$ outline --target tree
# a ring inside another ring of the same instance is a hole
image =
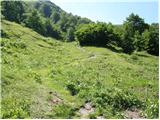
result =
[[[74,39],[74,29],[72,27],[67,30],[66,40],[69,41],[73,41]]]
[[[132,29],[133,33],[133,36],[136,31],[138,31],[141,35],[144,31],[144,30],[149,28],[149,25],[144,22],[144,19],[140,18],[139,16],[132,13],[128,16],[130,17],[127,17],[125,22],[124,23],[124,24],[128,24],[129,26],[127,27],[130,27],[125,29]]]
[[[146,29],[142,34],[143,43],[142,41],[141,44],[143,44],[143,50],[147,50],[150,37],[150,33],[148,29]]]
[[[144,33],[143,32],[141,36],[140,33],[137,31],[136,30],[134,37],[134,45],[136,50],[138,51],[142,51],[146,49],[147,47],[148,42],[146,37],[147,37],[148,32],[146,30]]]
[[[144,31],[146,29],[148,29],[148,24],[145,23],[144,20],[137,15],[134,15],[133,12],[130,16],[129,14],[129,17],[127,17],[125,22],[123,23],[124,31],[123,35],[122,36],[122,42],[121,47],[122,47],[124,52],[127,53],[132,53],[136,48],[134,39],[135,40],[136,40],[138,43],[137,38],[133,38],[136,37],[138,37],[138,39],[141,39],[137,33],[141,35]]]
[[[46,36],[48,36],[53,37],[57,39],[61,39],[61,35],[60,31],[57,30],[59,29],[55,29],[57,28],[53,26],[50,19],[47,19],[45,22],[45,26],[44,24],[45,28],[45,32],[46,30],[45,35]]]
[[[158,23],[157,25],[153,24],[150,26],[149,32],[150,32],[148,44],[148,48],[147,49],[148,53],[155,55],[159,55],[159,32]]]
[[[90,22],[92,21],[87,18],[81,18],[77,16],[76,16],[78,20],[78,23],[81,24],[87,24],[92,23]]]
[[[7,20],[14,21],[18,23],[22,22],[23,18],[24,18],[23,15],[25,13],[24,4],[22,1],[2,1],[2,13],[5,17]]]
[[[124,31],[122,35],[122,37],[121,44],[120,44],[123,49],[123,52],[131,54],[135,49],[134,44],[134,40],[133,36],[134,38],[133,30],[128,23],[126,23],[122,26],[124,27]]]
[[[43,4],[40,9],[41,12],[43,13],[44,17],[50,17],[52,10],[50,6],[46,4]]]
[[[158,33],[154,31],[153,30],[150,34],[150,39],[148,45],[148,52],[151,54],[155,55],[159,55],[159,33]]]
[[[45,34],[45,27],[38,12],[35,10],[33,10],[31,14],[26,17],[28,18],[24,21],[26,26],[33,29],[39,33],[43,35]]]
[[[34,5],[35,8],[38,9],[40,9],[38,8],[42,5],[38,2],[37,1]]]
[[[68,19],[66,14],[64,13],[62,13],[61,16],[61,18],[58,24],[59,24],[60,28],[63,32],[66,32]]]
[[[55,12],[52,12],[51,19],[54,23],[56,23],[60,20],[60,16],[59,13]]]

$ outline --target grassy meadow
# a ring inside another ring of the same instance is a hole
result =
[[[158,80],[158,57],[149,54],[145,52],[135,52],[131,55],[125,54],[116,48],[117,52],[112,51],[114,50],[98,47],[83,47],[79,46],[78,42],[61,42],[55,39],[47,37],[44,37],[32,30],[16,23],[3,20],[2,25],[1,53],[1,72],[2,104],[2,118],[96,118],[99,116],[106,118],[131,118],[125,114],[130,111],[133,111],[138,114],[139,118],[158,118],[158,97],[159,93]],[[95,111],[88,114],[83,115],[78,111],[87,103],[91,103],[94,110]]]

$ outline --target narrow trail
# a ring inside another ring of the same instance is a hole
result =
[[[79,59],[75,58],[75,60],[68,64],[65,65],[69,66],[72,65],[76,65],[81,62],[83,62],[89,60],[96,59],[98,56],[95,54],[91,52],[86,51],[86,50],[79,46],[77,47],[80,51],[85,52],[87,53],[87,57],[83,58],[77,58]]]

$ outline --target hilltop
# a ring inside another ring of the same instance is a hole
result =
[[[52,38],[42,36],[33,30],[16,23],[2,20],[2,37],[1,41],[2,59],[2,81],[1,79],[2,87],[2,118],[98,118],[143,118],[158,118],[158,57],[144,52],[134,52],[131,56],[120,52],[115,52],[107,48],[95,47],[80,47],[77,42],[67,43],[58,41]]]

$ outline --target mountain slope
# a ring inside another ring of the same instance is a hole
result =
[[[40,35],[32,30],[15,23],[3,20],[2,23],[2,37],[1,41],[2,59],[2,118],[79,118],[83,117],[90,118],[102,117],[107,118],[125,118],[126,111],[136,107],[135,113],[137,110],[140,118],[140,113],[142,113],[141,117],[154,118],[158,118],[158,57],[150,55],[146,53],[135,53],[132,55],[128,55],[121,53],[117,53],[105,48],[87,47],[80,47],[77,42],[71,43],[64,43],[51,38],[47,38]],[[85,103],[92,108],[94,112],[83,114],[80,111],[85,107]],[[93,105],[88,105],[90,103]]]
[[[71,37],[71,40],[69,36],[74,36],[74,32],[77,26],[78,26],[81,24],[87,24],[92,22],[92,21],[86,18],[82,18],[82,17],[75,15],[70,14],[72,13],[68,13],[63,10],[59,7],[50,1],[48,0],[37,0],[33,1],[3,1],[1,2],[2,8],[1,10],[2,14],[2,19],[6,19],[7,20],[16,22],[20,24],[20,23],[26,26],[27,27],[31,28],[36,31],[40,34],[42,35],[51,37],[62,40],[63,37],[63,40],[73,41],[74,39],[75,38]]]

